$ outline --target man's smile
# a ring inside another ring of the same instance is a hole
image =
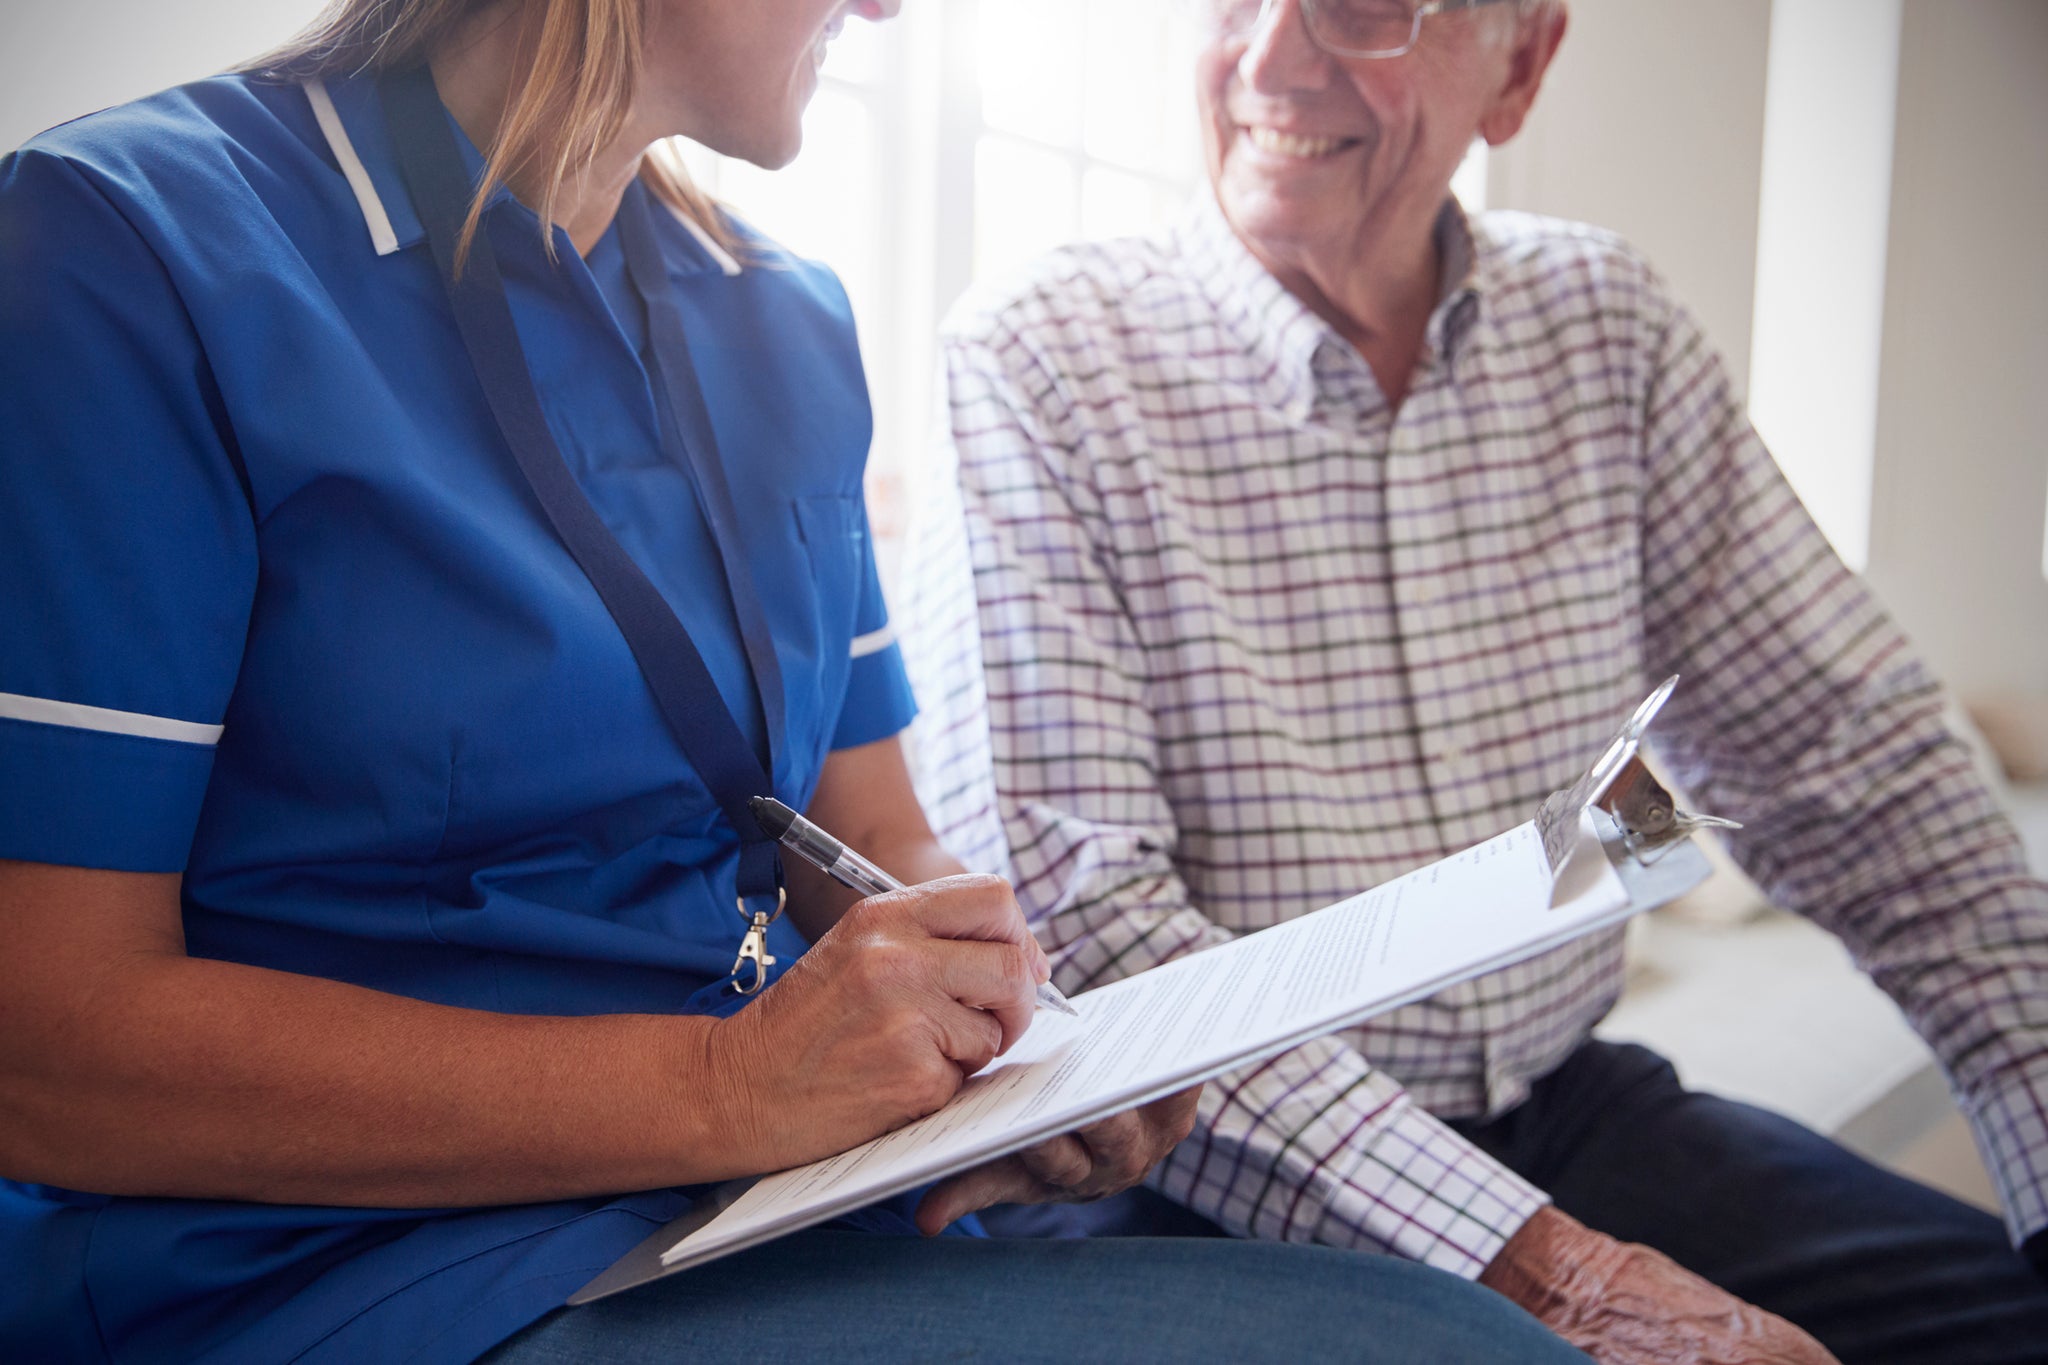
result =
[[[1241,125],[1242,136],[1256,149],[1271,156],[1300,160],[1313,160],[1328,157],[1358,144],[1361,138],[1304,134],[1258,124]]]

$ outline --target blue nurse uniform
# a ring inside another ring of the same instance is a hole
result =
[[[666,726],[615,623],[549,527],[500,438],[452,321],[370,80],[301,85],[233,75],[194,84],[50,131],[0,163],[0,858],[182,875],[188,951],[486,1011],[564,1014],[718,1009],[743,925],[732,896],[736,840]],[[680,1190],[529,1206],[421,1212],[127,1198],[0,1182],[0,1353],[30,1359],[263,1361],[468,1360],[542,1314],[689,1201]],[[744,557],[771,622],[785,701],[774,794],[802,809],[828,752],[898,733],[913,711],[879,589],[860,482],[872,423],[846,299],[830,273],[762,244],[744,265],[657,206],[661,250],[746,532]],[[582,259],[559,230],[550,261],[536,216],[502,191],[483,216],[552,435],[597,513],[686,624],[728,705],[757,749],[767,736],[718,556],[687,472],[661,445],[641,307],[612,236]],[[786,965],[804,945],[781,923],[768,947]]]

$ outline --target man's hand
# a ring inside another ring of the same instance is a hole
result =
[[[919,1228],[929,1237],[960,1217],[998,1203],[1080,1202],[1118,1193],[1137,1184],[1164,1155],[1187,1136],[1193,1126],[1200,1085],[947,1179],[935,1187],[921,1200],[916,1217]]]
[[[1584,1350],[1604,1365],[1836,1365],[1835,1357],[1795,1325],[1732,1296],[1648,1247],[1617,1241],[1548,1206],[1531,1218],[1480,1276],[1480,1282],[1516,1302],[1569,1343]]]

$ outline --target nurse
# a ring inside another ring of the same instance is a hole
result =
[[[1008,1359],[1181,1355],[1394,1360],[1574,1358],[1503,1300],[1425,1269],[1310,1248],[1229,1243],[1006,1243],[965,1235],[990,1201],[1089,1197],[1130,1185],[1187,1129],[1193,1097],[1178,1096],[890,1205],[588,1308],[556,1311],[569,1293],[717,1180],[829,1155],[935,1108],[1025,1028],[1045,962],[1002,883],[956,875],[912,799],[896,737],[913,712],[876,578],[860,481],[871,426],[850,316],[837,282],[726,217],[646,149],[675,133],[770,167],[790,159],[824,48],[846,17],[887,18],[894,0],[350,0],[271,60],[54,129],[0,164],[0,936],[0,1358],[99,1361],[420,1361],[993,1355]],[[810,813],[919,887],[858,903],[775,859],[744,803],[764,793]]]

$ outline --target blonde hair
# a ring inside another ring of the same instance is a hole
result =
[[[485,172],[459,238],[457,263],[466,258],[487,197],[514,176],[538,186],[536,211],[543,224],[550,223],[562,184],[619,133],[632,103],[641,59],[645,0],[511,0],[514,12],[539,6],[541,20],[486,156]],[[461,24],[497,0],[335,0],[302,34],[243,69],[278,79],[341,77],[421,66]],[[744,254],[745,244],[719,205],[692,181],[677,155],[659,146],[643,160],[639,178],[729,253]]]

